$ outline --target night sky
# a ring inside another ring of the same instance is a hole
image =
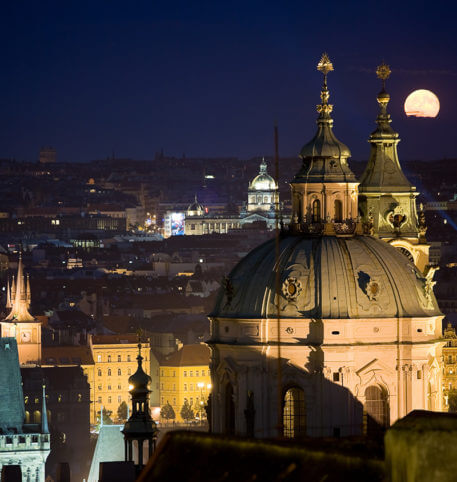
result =
[[[394,71],[386,87],[392,98],[389,110],[402,140],[399,149],[401,159],[436,159],[457,156],[455,126],[457,43],[454,36],[455,16],[450,2],[369,2],[217,1],[66,1],[16,1],[2,3],[0,33],[1,70],[0,75],[0,157],[36,161],[42,144],[57,147],[59,161],[86,161],[111,156],[150,160],[161,147],[167,155],[248,157],[273,154],[273,121],[278,120],[282,156],[293,156],[314,135],[321,78],[315,67],[323,51],[327,51],[336,70],[329,74],[330,101],[334,104],[335,134],[350,147],[354,159],[366,159],[369,152],[367,138],[374,129],[377,112],[376,95],[381,88],[373,70],[384,59]],[[437,119],[407,118],[402,110],[405,98],[413,89],[428,88],[439,96],[442,108]]]

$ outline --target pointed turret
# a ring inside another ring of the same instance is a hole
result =
[[[12,278],[11,287],[11,304],[13,305],[15,300],[16,292],[16,286],[15,277],[13,274]]]
[[[31,302],[31,295],[30,278],[28,273],[27,275],[26,292],[26,296],[27,308],[30,308]]]
[[[399,135],[391,126],[391,117],[387,110],[390,97],[386,90],[386,81],[391,73],[390,67],[383,62],[376,70],[377,77],[382,81],[382,88],[377,97],[379,111],[376,121],[377,126],[370,136],[368,141],[371,147],[369,161],[360,181],[359,190],[359,207],[366,234],[374,235],[396,246],[418,266],[422,271],[428,263],[428,246],[425,240],[425,234],[426,228],[424,219],[418,219],[416,204],[416,198],[419,194],[406,177],[402,170],[398,156],[397,147],[400,140]]]
[[[11,309],[12,308],[11,295],[11,291],[9,278],[8,276],[7,283],[7,294],[6,307],[7,309]]]
[[[13,320],[16,322],[26,322],[35,320],[33,316],[27,311],[30,304],[31,295],[29,282],[24,280],[22,256],[21,252],[19,256],[17,276],[16,282],[14,287],[14,277],[13,280],[13,286],[12,290],[15,294],[12,298],[12,307],[10,312],[5,319],[7,321]]]
[[[320,96],[322,101],[317,107],[318,114],[316,135],[301,149],[299,156],[303,162],[302,167],[291,182],[293,211],[292,213],[291,232],[309,232],[317,234],[337,234],[341,231],[347,234],[355,231],[357,214],[357,189],[358,183],[354,174],[349,167],[347,160],[351,154],[349,148],[337,139],[333,131],[333,120],[331,116],[333,105],[329,103],[330,94],[327,83],[328,73],[334,70],[333,65],[328,56],[325,52],[317,66],[317,70],[323,74],[323,83]]]
[[[41,433],[45,434],[49,434],[49,431],[47,414],[46,395],[45,385],[43,382],[42,389],[42,408],[41,429]]]

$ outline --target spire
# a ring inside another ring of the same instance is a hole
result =
[[[12,307],[10,313],[4,320],[15,320],[15,322],[34,321],[34,317],[28,312],[28,299],[30,299],[30,285],[25,283],[23,271],[22,252],[20,252],[19,255],[17,277],[16,282],[14,287],[14,277],[12,291],[14,294],[12,297]]]
[[[323,82],[320,95],[321,103],[316,106],[317,111],[319,115],[317,119],[318,130],[313,139],[302,148],[299,156],[304,160],[304,165],[302,169],[295,177],[301,177],[314,178],[314,182],[321,182],[326,180],[326,177],[330,176],[334,182],[355,181],[355,177],[351,170],[348,168],[346,160],[351,154],[349,148],[337,139],[333,132],[333,120],[330,115],[333,110],[333,105],[328,103],[330,95],[327,82],[328,73],[334,70],[333,64],[325,52],[321,58],[317,66],[317,70],[323,74]],[[337,160],[327,166],[326,162],[322,163],[322,158],[331,158]],[[318,162],[309,162],[313,158],[319,158]]]
[[[45,434],[49,434],[49,430],[48,423],[47,415],[46,396],[46,387],[44,383],[43,382],[42,389],[42,408],[41,429],[41,433]]]
[[[400,141],[398,133],[394,131],[390,125],[392,121],[390,115],[387,111],[387,107],[390,100],[390,96],[386,90],[386,80],[390,77],[391,71],[390,67],[384,62],[377,67],[376,74],[378,78],[382,81],[382,88],[377,96],[377,100],[379,107],[379,111],[376,121],[377,127],[369,137],[369,142],[372,146],[370,158],[366,169],[362,176],[360,184],[360,191],[366,189],[387,187],[402,191],[406,191],[414,190],[401,169],[398,157],[397,146]]]
[[[8,276],[7,283],[7,293],[6,308],[9,309],[12,307],[11,296],[10,287],[10,283],[9,278]]]
[[[26,292],[26,296],[27,308],[30,308],[31,302],[31,294],[30,281],[29,274],[27,274]]]
[[[16,286],[15,277],[13,274],[12,278],[11,289],[11,301],[12,305],[14,304],[16,291]]]

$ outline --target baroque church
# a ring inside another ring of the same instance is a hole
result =
[[[260,437],[345,436],[378,433],[414,409],[440,410],[442,406],[440,370],[442,319],[433,291],[433,269],[429,266],[423,214],[416,212],[416,191],[402,172],[397,155],[398,134],[391,128],[387,109],[389,98],[384,85],[391,71],[385,64],[378,67],[377,74],[384,84],[377,98],[380,110],[376,121],[377,127],[370,137],[371,155],[360,183],[348,165],[351,150],[335,137],[327,78],[334,67],[325,53],[316,68],[323,74],[316,135],[301,149],[302,167],[291,180],[292,214],[289,225],[281,231],[277,239],[268,241],[252,251],[233,269],[220,291],[210,318],[211,371],[212,375],[211,425],[214,433],[241,434]]]

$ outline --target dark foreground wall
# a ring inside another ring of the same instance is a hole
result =
[[[372,450],[366,444],[342,439],[333,442],[309,440],[299,446],[284,442],[225,437],[186,431],[176,431],[165,434],[158,448],[139,478],[136,482],[157,481],[163,482],[176,480],[201,482],[228,481],[300,481],[369,481],[374,482],[384,480],[384,466],[383,453],[376,450]]]

